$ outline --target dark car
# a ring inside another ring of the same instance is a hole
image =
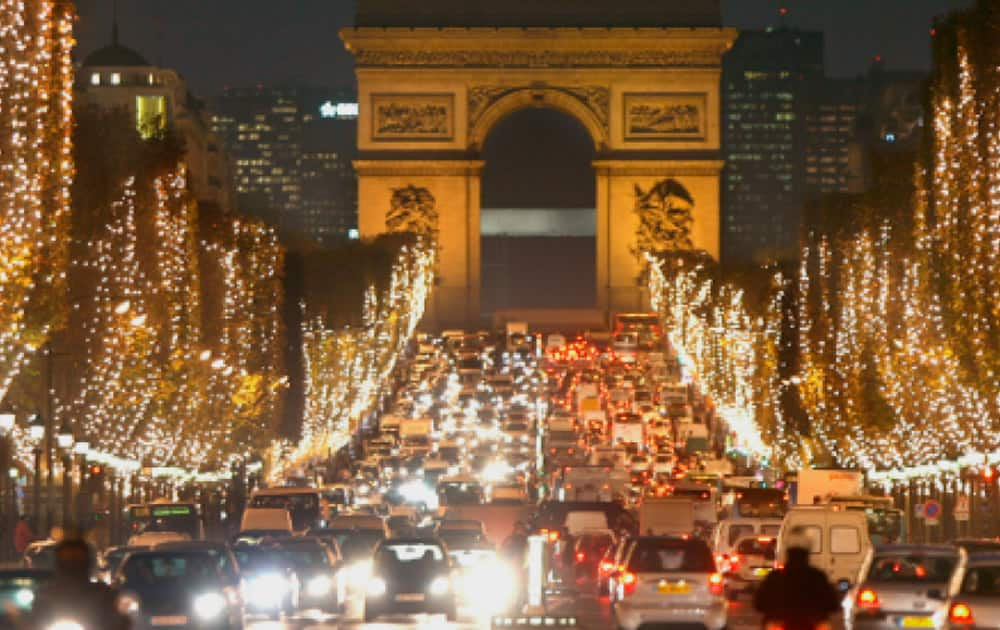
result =
[[[240,585],[240,577],[237,561],[229,546],[225,543],[205,540],[197,541],[173,541],[160,543],[155,546],[155,551],[186,551],[207,553],[217,561],[219,570],[227,584],[238,589]]]
[[[451,578],[451,565],[444,544],[437,538],[391,538],[379,543],[374,553],[372,572],[366,587],[364,621],[371,622],[383,615],[428,613],[445,615],[449,621],[455,621],[457,616],[456,597]]]
[[[337,547],[328,544],[317,537],[287,538],[275,543],[280,549],[285,565],[299,585],[298,610],[318,609],[324,612],[332,613],[341,611],[345,601],[344,590],[345,586],[340,578],[341,561]]]
[[[154,550],[132,552],[124,559],[115,576],[114,583],[120,592],[119,610],[130,615],[135,629],[156,628],[208,628],[220,630],[236,630],[243,627],[243,610],[239,592],[224,577],[219,568],[218,559],[202,550],[184,551]]]
[[[234,544],[233,551],[239,566],[245,610],[248,615],[263,615],[276,619],[283,614],[291,614],[298,608],[300,585],[293,572],[289,569],[279,546],[265,540],[256,544]]]
[[[52,578],[51,571],[44,569],[17,568],[0,570],[0,629],[15,628],[19,627],[17,619],[30,613],[39,588]]]

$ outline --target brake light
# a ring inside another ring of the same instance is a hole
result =
[[[859,608],[871,610],[880,608],[880,602],[877,593],[871,589],[862,589],[858,594],[856,598],[856,602]]]
[[[723,593],[724,579],[720,573],[713,573],[708,578],[710,594],[716,595],[720,595]]]
[[[733,571],[737,570],[740,564],[741,560],[739,555],[734,554],[729,558],[728,563],[728,567],[729,571]]]
[[[605,561],[600,563],[600,571],[603,573],[611,573],[615,566],[613,562]]]
[[[585,554],[582,552],[577,552],[576,555],[576,561],[579,562],[583,562],[585,559]]]
[[[954,624],[969,625],[973,625],[973,616],[970,607],[964,603],[957,602],[953,603],[949,611],[949,621]]]
[[[559,531],[555,530],[550,530],[547,535],[549,542],[555,542],[559,540],[560,536]]]
[[[628,571],[624,571],[619,576],[619,581],[622,586],[625,593],[628,594],[634,592],[637,580],[636,574]]]

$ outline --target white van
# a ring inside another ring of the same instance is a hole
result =
[[[778,538],[776,556],[781,564],[786,561],[787,542],[790,536],[805,536],[810,542],[810,563],[826,573],[829,580],[836,584],[846,581],[850,585],[857,584],[863,563],[872,545],[869,537],[867,515],[862,511],[825,506],[803,506],[790,509],[784,518]]]
[[[240,528],[240,533],[254,533],[270,535],[276,535],[283,534],[292,535],[293,531],[292,519],[287,509],[275,508],[249,507],[244,510]]]
[[[780,531],[783,522],[781,518],[731,518],[720,521],[714,531],[712,542],[712,548],[718,562],[727,559],[740,539],[749,536],[766,536],[777,537]]]

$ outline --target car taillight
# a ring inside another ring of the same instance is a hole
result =
[[[973,617],[971,609],[968,605],[964,603],[956,602],[951,605],[949,612],[949,621],[954,624],[967,625],[973,625]]]
[[[615,566],[613,562],[605,561],[600,562],[600,571],[603,573],[611,573]]]
[[[726,565],[729,571],[734,571],[738,570],[741,560],[739,555],[734,554],[728,558],[728,561]]]
[[[579,562],[583,562],[585,559],[585,553],[581,552],[577,552],[576,555],[576,561]]]
[[[724,581],[722,574],[718,573],[714,573],[710,575],[708,580],[710,592],[714,595],[720,595],[723,593]]]
[[[555,530],[550,530],[547,535],[549,542],[556,542],[560,539],[560,535],[559,531]]]
[[[865,588],[859,591],[855,601],[860,609],[878,609],[880,606],[880,602],[877,594],[874,590]]]
[[[633,573],[628,571],[624,571],[620,573],[618,580],[623,587],[624,592],[627,594],[634,592],[637,581],[637,576]]]

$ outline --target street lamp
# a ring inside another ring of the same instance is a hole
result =
[[[64,531],[67,532],[71,523],[70,516],[72,501],[72,451],[74,443],[74,437],[71,426],[65,421],[56,437],[58,446],[62,452],[63,477],[62,506],[63,510],[62,519]]]
[[[43,453],[42,445],[45,437],[46,430],[46,426],[40,415],[36,413],[32,415],[29,421],[29,435],[34,444],[33,448],[34,462],[33,492],[32,501],[32,513],[34,520],[33,527],[37,529],[40,525],[41,521],[41,505],[40,501],[41,487],[41,457]]]

